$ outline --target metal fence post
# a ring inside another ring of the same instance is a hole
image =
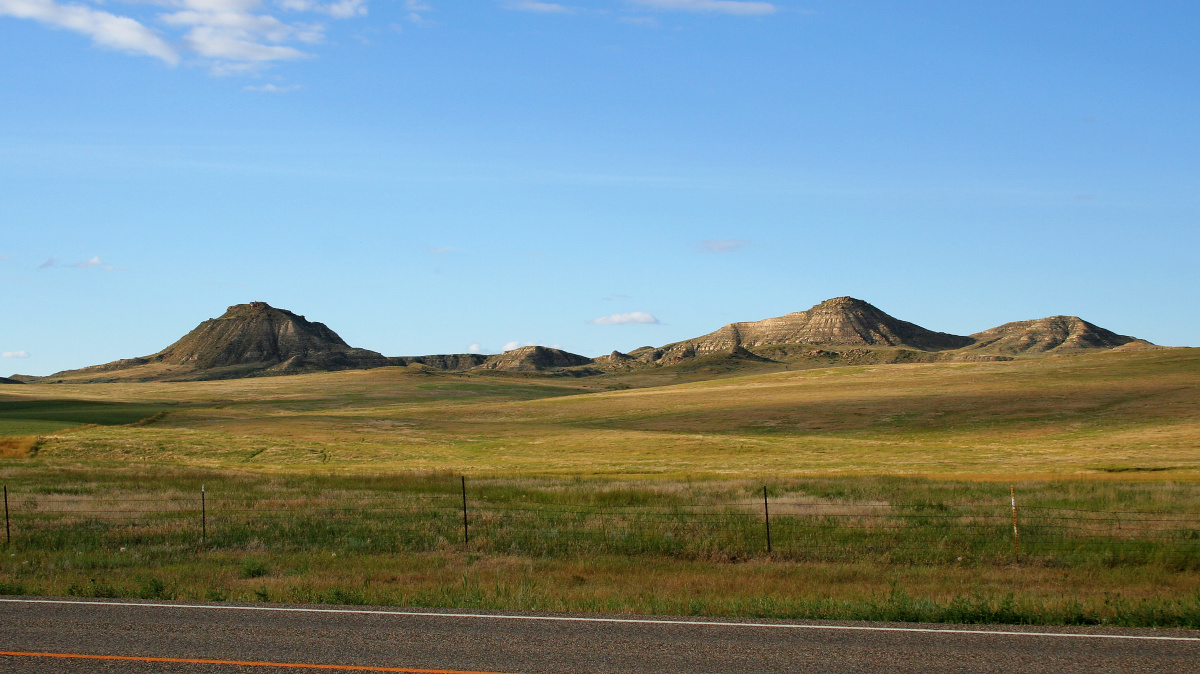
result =
[[[465,480],[465,476],[461,476],[462,492],[463,523],[464,535],[464,545],[469,544],[468,516]]]
[[[1015,486],[1010,484],[1010,492],[1014,538],[1014,546],[1016,554],[1019,558],[1020,550],[1018,525],[1017,510],[1015,499]]]
[[[768,554],[772,553],[772,546],[769,511],[767,487],[764,484],[763,491],[764,515],[765,519],[766,537],[766,544]]]
[[[201,494],[202,516],[202,535],[201,544],[205,546],[207,537],[206,532],[206,489],[204,484],[202,484]]]

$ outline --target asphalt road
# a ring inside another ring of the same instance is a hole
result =
[[[652,618],[619,616],[507,614],[348,607],[314,607],[16,598],[0,598],[0,672],[62,672],[295,673],[322,671],[410,671],[534,673],[619,672],[722,672],[752,674],[759,672],[1200,672],[1200,632],[1180,630],[1049,629],[895,624]]]

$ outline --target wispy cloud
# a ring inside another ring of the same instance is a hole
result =
[[[300,85],[295,84],[291,85],[277,85],[269,83],[261,85],[248,85],[243,87],[244,91],[268,93],[285,93],[298,90],[304,88]]]
[[[432,7],[422,0],[405,0],[405,8],[407,11],[405,18],[410,21],[416,23],[421,23],[425,21],[423,13],[432,11]]]
[[[103,262],[99,256],[95,256],[87,260],[71,264],[71,268],[86,268],[95,267],[103,265]]]
[[[16,351],[8,351],[0,353],[0,357],[7,358],[27,358],[31,356],[27,351],[21,350]]]
[[[516,11],[530,12],[535,13],[570,13],[572,10],[568,7],[557,3],[545,2],[534,0],[518,0],[504,3],[505,8]]]
[[[588,321],[589,324],[598,325],[648,324],[659,324],[660,322],[656,317],[649,313],[637,311],[638,312],[620,313],[614,314]]]
[[[519,348],[529,346],[536,346],[533,342],[524,341],[526,342],[518,341],[514,340],[506,343],[502,348],[502,352],[507,352]]]
[[[307,0],[280,0],[279,4],[282,8],[293,11],[322,13],[337,19],[342,19],[367,15],[368,11],[366,0],[342,0],[338,2],[324,3]]]
[[[775,5],[769,2],[742,0],[630,0],[633,4],[651,9],[662,11],[681,11],[725,14],[746,16],[757,15],[766,15],[775,13],[778,9]]]
[[[718,254],[736,252],[750,245],[750,241],[731,239],[723,239],[719,240],[708,240],[702,241],[699,245],[700,252]]]
[[[91,258],[70,264],[62,265],[59,264],[58,258],[52,257],[48,258],[37,267],[40,269],[48,269],[58,267],[81,269],[94,268],[100,268],[106,271],[111,271],[116,270],[116,267],[106,264],[98,255]]]
[[[79,4],[63,5],[51,0],[0,0],[0,15],[33,20],[54,27],[73,31],[90,37],[97,46],[133,54],[155,57],[172,66],[180,62],[180,56],[172,46],[155,32],[139,21],[129,17],[121,16]]]
[[[214,75],[256,73],[272,63],[305,59],[314,56],[300,46],[324,43],[327,19],[341,20],[362,17],[368,13],[368,0],[273,0],[269,7],[261,0],[156,0],[136,1],[120,5],[128,15],[124,16],[92,7],[88,3],[103,4],[103,0],[62,4],[56,0],[0,0],[0,15],[26,19],[88,35],[99,46],[135,54],[155,57],[173,66],[184,61],[207,66]],[[412,14],[429,9],[424,3],[408,0],[407,6]],[[288,15],[286,21],[272,14],[270,8]],[[151,28],[155,23],[162,31]]]

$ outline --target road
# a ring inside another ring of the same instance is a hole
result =
[[[480,612],[350,607],[314,607],[107,600],[70,600],[0,597],[0,672],[45,672],[298,673],[356,671],[499,673],[668,672],[727,673],[790,672],[1200,672],[1200,632],[1181,630],[1137,630],[920,625],[877,623],[835,623]]]

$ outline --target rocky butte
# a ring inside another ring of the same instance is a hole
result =
[[[39,377],[13,375],[12,382],[31,381],[197,380],[397,366],[449,371],[490,370],[521,372],[549,371],[578,376],[639,369],[682,368],[716,363],[723,372],[751,366],[816,366],[841,363],[878,363],[993,360],[1078,353],[1106,349],[1158,348],[1148,342],[1115,333],[1073,316],[1055,316],[1036,320],[1012,322],[968,336],[937,332],[893,317],[863,300],[842,296],[821,302],[809,309],[759,321],[731,323],[706,335],[657,347],[643,347],[627,353],[615,352],[595,359],[543,346],[528,346],[495,355],[445,354],[390,358],[374,351],[351,347],[326,325],[259,301],[231,306],[221,317],[206,320],[174,344],[155,354]]]

